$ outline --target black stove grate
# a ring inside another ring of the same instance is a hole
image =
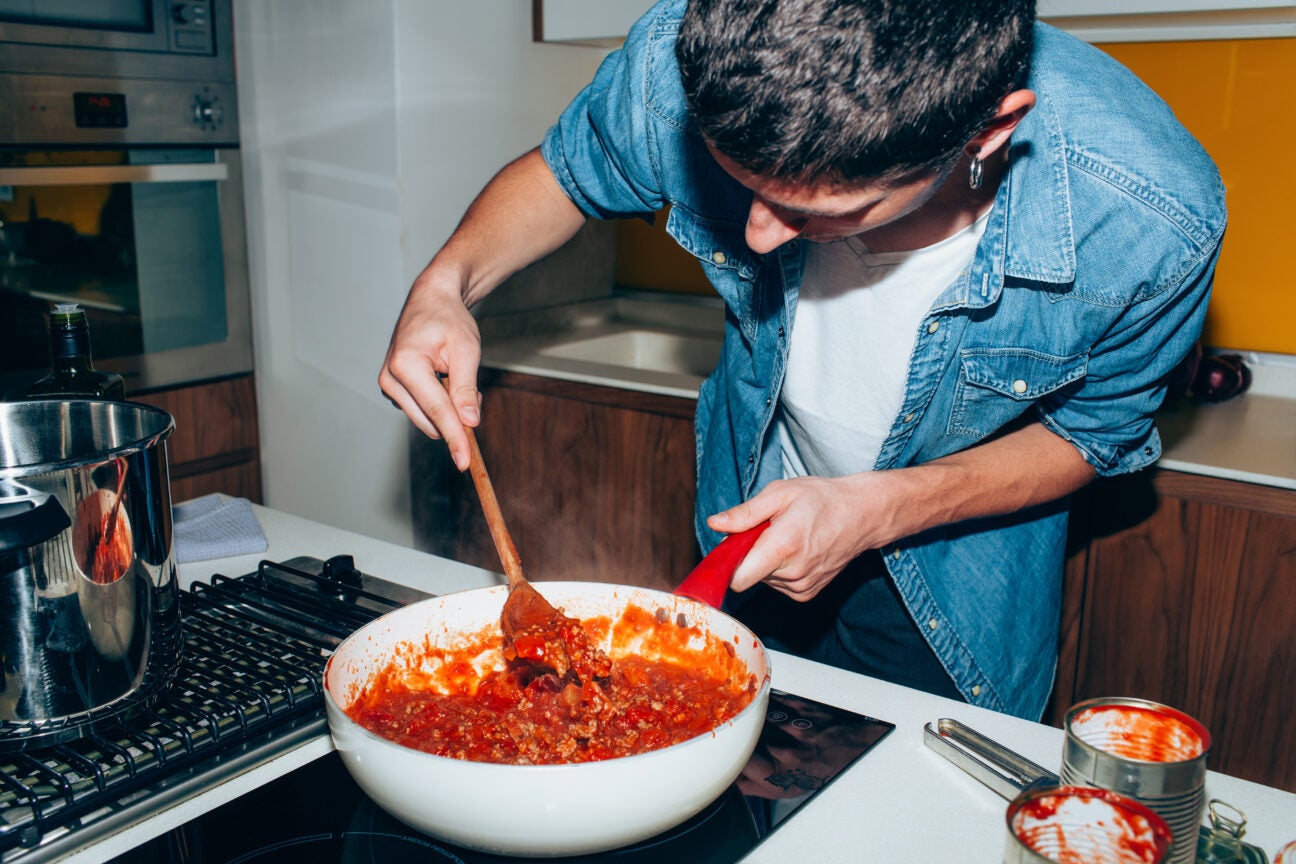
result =
[[[377,581],[355,572],[348,556],[322,561],[302,558],[283,563],[262,562],[256,573],[234,578],[217,575],[181,594],[184,638],[180,668],[172,685],[154,703],[123,722],[107,726],[71,742],[0,755],[0,858],[15,862],[54,837],[79,831],[135,800],[145,798],[160,785],[205,772],[224,754],[323,715],[322,672],[327,657],[344,638],[364,623],[412,598],[393,599],[371,590]]]

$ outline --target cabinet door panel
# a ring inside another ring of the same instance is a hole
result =
[[[220,493],[234,497],[242,497],[259,503],[262,495],[259,462],[253,461],[230,467],[217,469],[184,477],[173,477],[171,481],[172,500],[176,503],[214,493]]]
[[[1222,755],[1216,766],[1228,772],[1296,792],[1296,736],[1292,733],[1296,707],[1296,520],[1263,514],[1250,516],[1235,598],[1229,637],[1216,661],[1221,668],[1216,690],[1204,692],[1214,706],[1216,749]]]
[[[177,502],[213,492],[248,498],[259,503],[262,499],[260,475],[259,437],[254,378],[250,374],[218,381],[133,396],[132,400],[156,406],[171,413],[175,421],[175,430],[167,443],[173,498]]]
[[[1257,497],[1257,508],[1245,508],[1246,484],[1200,478],[1192,483],[1165,473],[1157,478],[1158,497],[1150,514],[1142,511],[1135,484],[1152,482],[1133,478],[1096,486],[1077,507],[1077,526],[1091,533],[1088,548],[1068,574],[1083,581],[1083,608],[1074,660],[1063,656],[1064,666],[1076,668],[1074,691],[1055,695],[1054,705],[1102,696],[1137,696],[1173,705],[1202,720],[1213,736],[1211,768],[1296,792],[1296,743],[1287,730],[1296,711],[1296,646],[1291,618],[1296,607],[1296,518],[1286,497],[1275,504],[1271,489]]]
[[[1191,555],[1182,540],[1192,519],[1185,505],[1167,501],[1155,517],[1117,535],[1093,541],[1089,556],[1089,578],[1081,649],[1083,653],[1077,681],[1080,692],[1096,695],[1138,695],[1155,699],[1169,699],[1184,690],[1179,650],[1186,641],[1187,619],[1180,613],[1191,603],[1191,586],[1185,576],[1192,566]]]
[[[527,576],[537,581],[560,580],[616,582],[672,590],[699,558],[692,526],[695,483],[692,407],[688,400],[635,399],[601,388],[505,375],[483,378],[483,421],[476,434],[499,501]],[[448,513],[416,502],[416,527],[422,545],[463,561],[499,571],[500,564],[474,491],[466,477],[455,475],[445,478]]]

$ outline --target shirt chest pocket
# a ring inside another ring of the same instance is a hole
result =
[[[951,434],[980,439],[992,433],[1019,416],[1039,399],[1083,379],[1087,373],[1088,354],[1060,357],[1022,348],[969,348],[960,351],[958,377],[948,429]]]

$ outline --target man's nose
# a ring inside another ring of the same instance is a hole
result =
[[[748,246],[752,251],[761,254],[772,251],[800,234],[804,228],[804,220],[790,221],[782,216],[757,197],[753,199],[746,226],[745,239]]]

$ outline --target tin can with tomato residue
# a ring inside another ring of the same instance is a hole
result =
[[[1133,798],[1159,814],[1169,827],[1174,841],[1167,864],[1191,864],[1195,860],[1199,827],[1204,812],[1207,759],[1211,743],[1210,734],[1200,722],[1176,709],[1147,700],[1128,698],[1101,698],[1078,703],[1067,712],[1064,722],[1065,737],[1061,778],[1063,783],[1101,788]]]
[[[1026,790],[1011,801],[1005,816],[1009,835],[1003,864],[1164,864],[1172,844],[1170,832],[1164,820],[1149,808],[1131,799],[1102,789],[1078,786],[1045,786]]]

